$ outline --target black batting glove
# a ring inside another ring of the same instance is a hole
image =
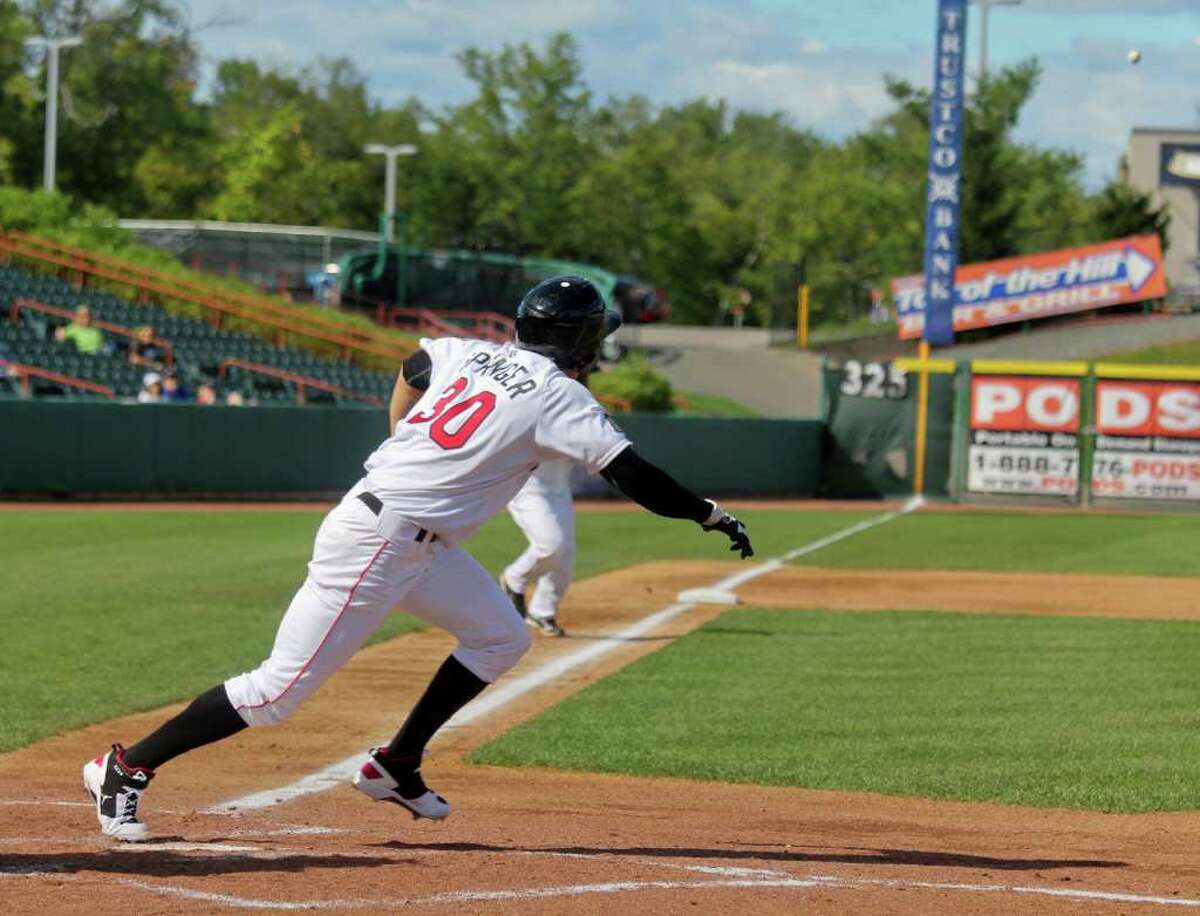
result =
[[[731,542],[730,551],[739,552],[742,559],[753,556],[754,552],[745,525],[734,517],[722,509],[712,500],[707,500],[712,507],[712,512],[707,520],[701,523],[701,527],[706,531],[717,531],[727,536]]]

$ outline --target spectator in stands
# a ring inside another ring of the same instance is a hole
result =
[[[85,354],[96,354],[102,350],[104,341],[102,332],[91,324],[91,315],[90,310],[85,304],[76,308],[74,320],[71,324],[64,328],[58,328],[55,332],[55,339],[60,342],[72,341],[78,353]]]
[[[149,326],[142,326],[135,329],[135,336],[131,342],[128,351],[130,363],[156,370],[163,369],[162,352],[157,342],[154,338],[153,329]]]
[[[181,384],[177,376],[174,372],[168,372],[163,376],[162,383],[162,400],[168,402],[185,402],[191,400],[190,394]]]
[[[162,399],[162,376],[155,372],[148,372],[143,376],[142,389],[139,393],[137,399],[139,403],[159,403]]]
[[[235,390],[227,393],[225,400],[225,404],[228,406],[244,406],[244,399],[242,393]]]
[[[196,393],[196,403],[202,405],[213,405],[217,403],[217,393],[215,388],[210,382],[204,381],[198,385]]]

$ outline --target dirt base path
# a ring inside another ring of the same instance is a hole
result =
[[[163,719],[163,710],[104,723],[0,757],[0,897],[5,912],[125,914],[266,910],[576,912],[805,912],[971,913],[1089,911],[1125,912],[1200,902],[1200,813],[1125,816],[685,781],[466,766],[463,752],[724,610],[696,608],[632,636],[629,624],[673,603],[680,588],[713,583],[738,565],[655,563],[591,579],[577,585],[563,614],[573,638],[542,640],[507,682],[600,646],[610,651],[441,738],[425,768],[427,777],[457,808],[444,826],[412,821],[392,806],[370,804],[345,784],[279,804],[214,815],[204,809],[249,793],[286,786],[389,735],[451,645],[439,632],[417,632],[364,651],[288,724],[276,730],[256,730],[174,762],[156,780],[144,806],[157,840],[135,847],[104,842],[79,786],[78,767],[113,740],[131,740]],[[908,607],[963,609],[991,596],[987,611],[1082,612],[1088,607],[1118,609],[1117,589],[1168,616],[1185,616],[1183,594],[1196,594],[1196,581],[1155,579],[1153,591],[1131,579],[933,574],[782,568],[742,587],[745,604],[847,608]]]

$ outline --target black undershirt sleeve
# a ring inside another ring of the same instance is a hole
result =
[[[427,351],[423,349],[419,349],[404,361],[402,371],[405,382],[411,387],[417,390],[424,391],[428,389],[432,366],[431,359]]]
[[[694,494],[665,472],[645,460],[630,447],[622,451],[601,473],[607,481],[628,497],[653,513],[666,517],[689,519],[701,524],[708,519],[712,511],[712,505]]]

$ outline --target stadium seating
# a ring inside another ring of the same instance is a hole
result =
[[[353,392],[358,398],[340,395],[305,386],[306,403],[364,404],[364,399],[387,403],[394,377],[297,349],[277,346],[251,334],[217,330],[201,319],[171,314],[160,308],[129,301],[101,290],[75,287],[66,280],[0,265],[0,357],[110,387],[118,398],[133,398],[138,394],[146,368],[130,364],[127,353],[128,339],[115,334],[105,334],[105,352],[89,356],[77,353],[73,345],[56,342],[52,331],[67,320],[32,309],[19,309],[16,321],[11,320],[12,303],[24,300],[69,309],[87,304],[93,318],[131,329],[149,325],[157,337],[171,342],[178,372],[186,388],[194,389],[202,380],[216,383],[222,392],[236,390],[255,402],[295,402],[300,381],[272,376],[243,366],[221,366],[231,359],[273,368],[304,380],[312,380]],[[61,385],[33,384],[34,393],[68,393]],[[0,384],[0,397],[15,387]]]

